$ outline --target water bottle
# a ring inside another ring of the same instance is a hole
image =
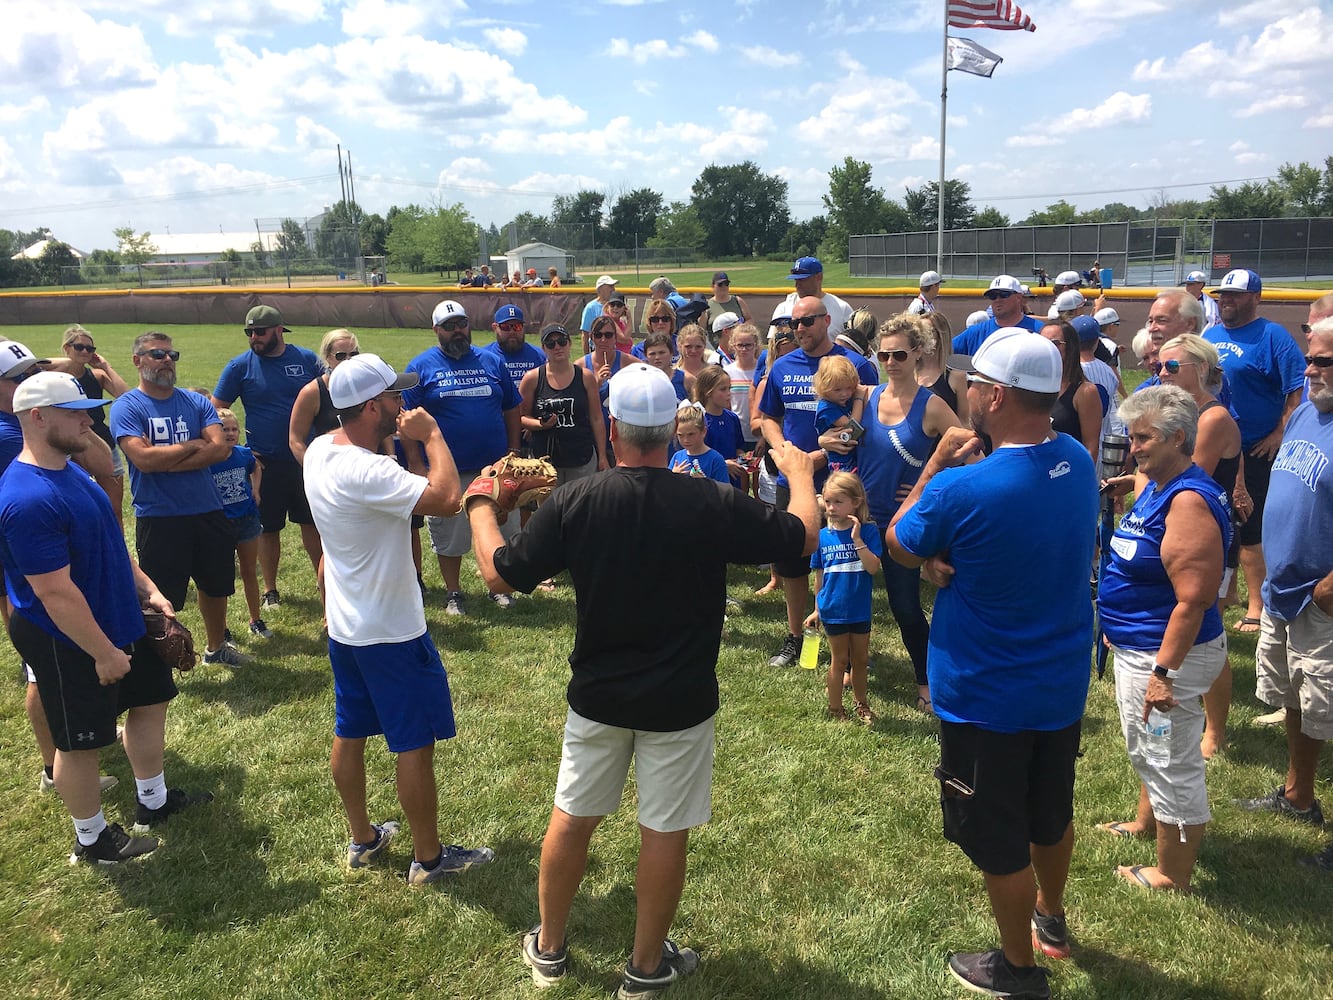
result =
[[[1172,722],[1169,714],[1152,707],[1144,725],[1143,736],[1143,749],[1146,762],[1155,767],[1166,767],[1170,761],[1171,752]]]
[[[803,638],[799,662],[802,669],[813,670],[817,668],[820,651],[821,634],[817,629],[807,628],[803,632]]]

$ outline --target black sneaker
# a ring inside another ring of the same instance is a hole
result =
[[[790,667],[798,661],[802,646],[802,637],[789,634],[784,639],[780,648],[770,659],[768,665],[772,667],[781,668]]]
[[[1047,956],[1054,958],[1068,958],[1071,952],[1070,939],[1065,914],[1045,915],[1035,908],[1031,920],[1033,947]]]
[[[656,996],[677,981],[695,972],[699,968],[700,958],[696,952],[688,948],[680,948],[669,938],[663,942],[663,958],[657,969],[649,974],[642,973],[627,962],[620,986],[615,995],[618,1000],[640,1000]]]
[[[1315,855],[1299,858],[1299,863],[1310,868],[1321,869],[1326,872],[1333,873],[1333,843],[1331,843],[1321,852]]]
[[[108,865],[121,863],[135,857],[149,853],[156,849],[160,843],[158,839],[147,837],[133,837],[127,834],[119,824],[108,824],[93,844],[87,846],[77,842],[70,858],[71,865],[83,860],[88,863]]]
[[[963,985],[974,992],[993,997],[1017,1000],[1047,1000],[1051,995],[1048,979],[1048,970],[1038,966],[1026,967],[1012,966],[999,948],[977,953],[952,953],[948,961],[949,972]]]
[[[530,967],[534,984],[539,988],[546,988],[553,985],[566,975],[568,968],[568,954],[567,943],[563,943],[556,952],[541,952],[538,947],[540,923],[523,936],[522,943],[523,958],[526,965]]]
[[[1323,826],[1324,818],[1319,800],[1315,798],[1309,807],[1302,809],[1296,808],[1286,796],[1284,786],[1278,786],[1271,794],[1258,798],[1237,800],[1237,805],[1248,811],[1271,811],[1314,826]]]
[[[281,605],[281,600],[279,592],[275,589],[264,592],[261,599],[261,606],[265,608],[279,608]]]
[[[165,821],[171,816],[193,805],[211,802],[215,796],[210,792],[188,793],[180,789],[168,789],[165,803],[157,809],[149,809],[141,801],[137,803],[135,822],[133,830],[136,834],[146,832],[149,828]]]

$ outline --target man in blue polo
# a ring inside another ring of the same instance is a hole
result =
[[[417,375],[419,384],[403,393],[404,408],[423,407],[435,418],[456,462],[463,491],[485,466],[509,452],[518,452],[520,435],[519,394],[503,360],[494,353],[473,349],[470,323],[464,307],[455,300],[443,300],[433,310],[432,323],[438,344],[411,360],[405,372]],[[462,556],[472,549],[471,531],[466,517],[428,516],[427,524],[447,593],[446,614],[466,614],[460,579]],[[519,530],[519,515],[513,511],[502,526],[507,538]],[[509,594],[491,594],[490,599],[501,607],[510,607],[513,600]]]
[[[831,317],[821,297],[811,295],[798,299],[792,309],[791,323],[799,348],[773,362],[759,406],[763,436],[773,450],[788,442],[811,454],[816,466],[816,490],[820,489],[827,476],[827,456],[820,447],[815,426],[816,398],[811,383],[822,359],[829,355],[845,356],[857,369],[862,385],[878,385],[879,376],[872,362],[832,342],[830,337]],[[770,667],[790,667],[799,657],[809,596],[808,577],[810,570],[808,557],[773,564],[778,576],[782,579],[788,626],[781,646],[769,661]],[[785,477],[777,476],[777,508],[785,511],[791,497]]]
[[[271,305],[259,305],[249,310],[244,327],[250,348],[226,363],[213,392],[214,407],[228,407],[239,397],[244,407],[247,442],[263,469],[259,505],[262,529],[259,544],[259,563],[264,582],[263,605],[270,608],[279,607],[278,572],[281,549],[280,533],[289,518],[300,527],[303,546],[317,571],[321,553],[319,536],[306,500],[301,467],[292,454],[288,443],[292,408],[301,389],[319,375],[321,367],[313,351],[284,342],[285,328],[280,312]]]
[[[1022,284],[1013,276],[1002,274],[992,280],[984,296],[990,303],[990,313],[985,319],[966,328],[952,339],[952,353],[968,356],[973,355],[990,335],[1001,328],[1019,328],[1039,333],[1043,323],[1035,318],[1025,314]]]
[[[1251,270],[1237,269],[1226,273],[1216,292],[1221,323],[1204,329],[1202,336],[1216,347],[1231,393],[1229,404],[1239,424],[1244,452],[1244,485],[1253,503],[1253,514],[1239,527],[1240,563],[1249,591],[1248,608],[1238,627],[1241,632],[1259,632],[1263,604],[1260,586],[1266,575],[1262,544],[1263,513],[1273,459],[1281,441],[1286,422],[1302,400],[1305,367],[1299,347],[1283,327],[1257,315],[1263,287],[1260,276]]]
[[[515,386],[520,385],[523,377],[528,371],[545,363],[545,355],[540,349],[525,341],[525,315],[518,306],[508,304],[500,307],[496,312],[491,327],[496,341],[484,347],[481,351],[500,357]]]

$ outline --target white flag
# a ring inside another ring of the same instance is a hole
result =
[[[1003,61],[1001,57],[967,38],[948,36],[948,68],[987,78],[991,77],[996,67]]]

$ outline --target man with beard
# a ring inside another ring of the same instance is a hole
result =
[[[218,408],[229,407],[238,397],[245,408],[246,441],[264,471],[259,503],[262,531],[259,541],[259,563],[264,582],[263,607],[280,607],[277,577],[281,548],[280,533],[288,518],[300,526],[303,546],[317,572],[320,555],[320,536],[312,523],[303,488],[302,469],[289,448],[289,431],[292,411],[299,391],[318,376],[322,367],[313,351],[285,343],[284,334],[291,331],[284,326],[280,312],[274,306],[260,305],[247,312],[245,331],[251,348],[227,362],[213,392],[213,405]]]
[[[139,385],[111,403],[110,427],[128,462],[133,505],[136,516],[136,548],[140,565],[176,609],[184,605],[190,578],[194,578],[207,641],[204,662],[241,666],[251,661],[226,639],[227,598],[234,592],[234,537],[209,467],[231,454],[213,404],[204,395],[176,388],[176,364],[180,357],[167,334],[150,330],[135,339],[132,362],[139,373]]]
[[[500,358],[515,385],[520,385],[523,377],[529,371],[545,362],[544,352],[525,341],[525,315],[519,307],[509,304],[500,307],[495,314],[491,328],[495,336],[495,342],[483,348],[483,352],[492,354]]]
[[[953,338],[952,345],[953,353],[968,356],[975,354],[990,335],[1001,328],[1019,328],[1038,333],[1043,324],[1024,312],[1025,301],[1021,283],[1009,275],[999,275],[992,280],[984,296],[991,303],[989,316],[979,322],[969,326]]]
[[[98,750],[115,742],[117,717],[127,711],[123,745],[136,779],[136,832],[144,832],[187,806],[212,800],[211,793],[192,794],[166,787],[163,758],[167,704],[177,693],[169,667],[141,641],[145,632],[141,606],[174,617],[174,606],[128,557],[122,532],[104,492],[69,459],[87,448],[92,437],[89,410],[107,401],[90,400],[75,377],[54,372],[31,375],[14,394],[13,405],[23,429],[23,448],[0,483],[0,550],[15,611],[11,623],[14,644],[34,672],[56,748],[55,785],[74,823],[77,841],[71,860],[112,865],[155,850],[158,839],[128,835],[119,824],[108,824],[99,804]]]
[[[453,454],[463,490],[487,466],[506,453],[518,451],[520,432],[519,407],[521,398],[502,360],[492,353],[474,350],[469,319],[461,303],[445,299],[434,308],[431,322],[439,344],[415,357],[405,371],[418,377],[418,384],[404,393],[403,404],[407,409],[421,407],[434,417]],[[433,550],[436,554],[447,593],[446,614],[465,615],[460,578],[462,556],[471,550],[472,540],[468,520],[463,517],[436,515],[427,517]],[[508,538],[519,529],[519,516],[512,511],[502,527]],[[508,594],[491,594],[489,598],[501,608],[511,607],[514,599]]]
[[[342,427],[311,442],[305,458],[307,496],[324,543],[330,661],[334,673],[336,717],[330,768],[350,826],[349,867],[360,868],[382,853],[400,827],[395,821],[371,824],[366,803],[365,744],[368,736],[384,734],[389,750],[397,755],[397,793],[412,833],[414,856],[407,883],[419,887],[493,859],[494,851],[442,845],[439,837],[433,756],[435,743],[456,735],[448,679],[426,626],[422,594],[411,572],[411,551],[407,524],[414,515],[448,516],[457,510],[461,493],[455,463],[437,424],[425,409],[403,410],[402,391],[418,384],[414,373],[397,374],[375,354],[362,354],[339,364],[329,379],[329,393]],[[382,441],[396,431],[404,444],[423,449],[429,469],[427,477],[403,470],[393,458],[378,453]]]

